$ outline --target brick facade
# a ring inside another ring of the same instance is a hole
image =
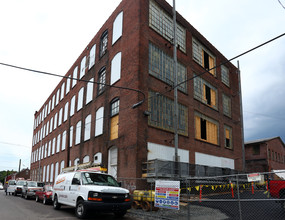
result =
[[[31,175],[33,179],[37,179],[39,167],[41,171],[40,176],[47,175],[47,166],[55,168],[55,164],[64,161],[64,167],[72,165],[77,157],[82,164],[84,156],[89,156],[91,162],[95,153],[102,152],[102,165],[107,167],[110,162],[108,150],[113,146],[117,147],[117,177],[142,177],[142,163],[147,161],[148,155],[148,142],[170,147],[174,147],[173,132],[162,129],[149,125],[149,116],[143,113],[149,109],[149,91],[158,92],[173,101],[173,91],[171,85],[156,77],[149,74],[149,42],[153,44],[169,56],[173,57],[173,48],[171,42],[149,26],[149,1],[137,0],[133,1],[123,0],[77,59],[65,76],[71,77],[76,66],[80,67],[80,63],[83,57],[88,55],[92,46],[96,43],[96,52],[95,65],[86,71],[82,79],[72,88],[72,79],[69,93],[64,92],[64,97],[52,111],[49,103],[61,88],[63,82],[67,86],[67,78],[63,78],[45,102],[41,109],[35,113],[35,121],[31,162]],[[179,135],[179,149],[186,149],[189,153],[189,162],[195,164],[196,157],[195,152],[226,158],[234,161],[234,169],[242,170],[241,130],[240,115],[239,90],[237,68],[230,63],[225,64],[229,71],[230,86],[226,86],[221,79],[221,63],[228,60],[181,16],[177,13],[177,22],[186,30],[186,51],[177,50],[177,61],[187,68],[187,92],[178,91],[178,102],[187,107],[187,135]],[[217,109],[213,109],[204,103],[194,98],[193,80],[189,80],[195,75],[206,71],[203,67],[193,60],[192,37],[197,40],[215,56],[215,62],[217,66],[215,76],[205,72],[201,77],[217,89]],[[99,84],[94,83],[92,101],[86,105],[87,81],[93,78],[98,83],[98,73],[102,67],[106,67],[106,84],[110,84],[112,70],[111,65],[113,58],[121,51],[121,72],[119,80],[114,83],[112,87],[106,86],[104,91],[99,96],[97,91]],[[199,139],[195,136],[195,116],[197,112],[215,120],[218,124],[217,144],[212,144],[207,141]],[[50,132],[48,127],[48,135],[40,136],[41,130],[49,123],[62,108],[64,113],[65,104],[69,102],[69,113],[71,100],[74,95],[76,96],[75,103],[75,113],[65,121]],[[120,101],[118,132],[118,138],[110,141],[111,117],[111,101],[118,97]],[[45,146],[49,147],[49,143],[60,134],[66,131],[66,148],[50,156],[45,155]],[[122,35],[112,46],[113,23],[119,12],[123,12],[123,22]],[[104,107],[103,134],[95,137],[96,112],[100,107]],[[231,99],[231,117],[225,116],[223,112],[222,94],[227,94]],[[100,58],[100,39],[104,30],[108,30],[108,41],[106,53]],[[91,138],[84,142],[84,119],[91,114]],[[224,125],[230,126],[232,130],[231,142],[232,148],[225,148],[225,142]],[[162,0],[158,0],[153,2],[171,17],[172,11],[171,6]],[[84,86],[83,107],[77,112],[78,91]],[[81,142],[75,146],[76,132],[76,124],[81,120]],[[142,105],[132,109],[133,104],[137,103],[143,99],[143,94],[136,92],[121,87],[134,89],[142,91],[146,98]],[[69,148],[70,130],[73,125],[73,144]]]
[[[273,170],[284,170],[285,168],[285,146],[283,142],[280,137],[273,137],[275,138],[271,138],[260,140],[252,141],[245,143],[246,167],[246,171],[249,172],[270,172]]]

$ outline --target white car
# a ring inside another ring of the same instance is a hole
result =
[[[0,183],[0,190],[3,190],[4,188],[2,183]]]
[[[131,208],[131,203],[128,189],[121,188],[119,183],[110,175],[85,169],[86,170],[82,170],[65,173],[58,175],[55,181],[53,191],[53,205],[54,209],[60,209],[61,204],[70,206],[75,207],[75,212],[78,218],[82,218],[86,217],[88,210],[94,210],[100,212],[113,212],[117,216],[123,217],[126,214],[127,210]]]

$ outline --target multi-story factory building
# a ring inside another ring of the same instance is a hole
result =
[[[174,153],[174,98],[173,87],[174,83],[173,64],[173,32],[172,7],[163,0],[123,0],[86,47],[35,115],[31,160],[31,178],[51,183],[63,168],[90,161],[94,161],[108,168],[108,172],[116,177],[141,177],[143,163],[157,159],[160,160],[173,161]],[[200,165],[242,170],[242,146],[240,100],[238,69],[233,65],[189,23],[177,13],[177,53],[178,101],[179,117],[178,126],[179,140],[178,153],[181,162]]]

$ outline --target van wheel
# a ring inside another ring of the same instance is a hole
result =
[[[126,211],[117,211],[119,212],[114,212],[115,217],[119,218],[123,217],[126,213]]]
[[[62,204],[58,203],[58,200],[56,195],[55,194],[53,204],[53,208],[57,210],[60,209],[61,205]]]
[[[85,218],[87,214],[87,211],[84,205],[83,200],[79,200],[76,205],[75,212],[76,216],[81,219]]]

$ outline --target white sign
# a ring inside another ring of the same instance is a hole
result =
[[[180,186],[180,182],[178,181],[169,181],[157,180],[155,183],[155,207],[165,208],[170,209],[174,209],[179,210],[179,204]]]
[[[256,182],[261,181],[261,175],[258,173],[255,173],[251,174],[247,174],[247,176],[248,182]]]

